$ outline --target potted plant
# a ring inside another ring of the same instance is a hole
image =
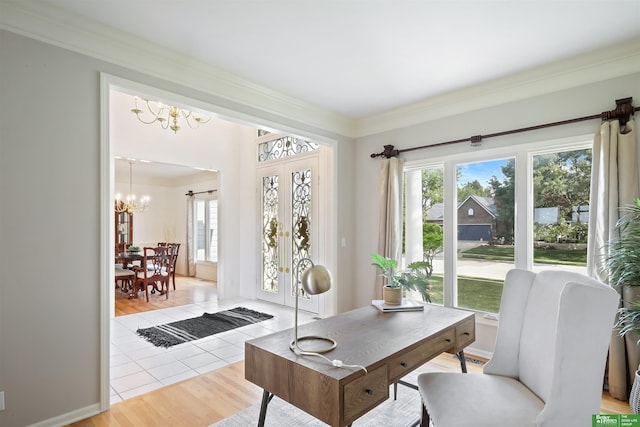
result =
[[[640,309],[640,199],[636,199],[634,204],[626,206],[622,209],[622,215],[615,226],[619,236],[607,243],[608,253],[605,258],[605,268],[609,276],[609,281],[611,285],[619,290],[622,296],[622,306],[618,311],[619,316],[615,326],[621,336],[625,337],[629,354],[629,360],[637,366],[640,362]],[[640,371],[636,370],[635,377],[629,402],[631,408],[635,414],[640,413]]]
[[[419,291],[424,301],[431,302],[430,296],[428,292],[430,288],[429,281],[429,275],[430,263],[426,261],[420,261],[414,262],[408,265],[408,270],[394,275],[394,271],[397,267],[397,262],[393,259],[376,254],[371,254],[372,265],[378,268],[385,279],[385,283],[383,287],[383,299],[386,304],[396,305],[402,303],[403,290]]]

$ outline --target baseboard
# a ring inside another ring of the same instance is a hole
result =
[[[100,413],[100,404],[98,403],[92,405],[45,420],[32,424],[27,427],[61,427],[90,417]]]

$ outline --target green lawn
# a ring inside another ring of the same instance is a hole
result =
[[[504,281],[474,277],[458,276],[458,307],[493,313],[498,313]],[[534,249],[534,263],[586,266],[586,250]],[[472,259],[480,259],[490,261],[514,261],[514,247],[510,245],[497,245],[493,246],[485,245],[461,253],[461,258]],[[431,287],[430,294],[432,302],[438,304],[443,304],[443,276],[433,275],[430,280]]]
[[[459,276],[458,279],[458,306],[464,308],[470,308],[476,310],[494,313],[498,313],[503,285],[503,281],[497,280]],[[443,276],[433,275],[430,280],[431,287],[430,294],[432,302],[438,304],[443,304]]]
[[[586,266],[586,249],[582,250],[543,249],[537,247],[534,251],[534,262],[537,263]],[[501,261],[514,261],[514,247],[511,245],[497,245],[493,246],[487,245],[483,245],[460,253],[462,258],[473,259],[479,259]]]

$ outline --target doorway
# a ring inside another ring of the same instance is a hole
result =
[[[151,134],[140,140],[134,141],[126,136],[127,129],[123,129],[113,120],[112,109],[116,107],[111,98],[119,95],[152,94],[169,101],[173,100],[186,106],[194,105],[204,111],[214,111],[219,107],[104,74],[101,77],[102,108],[101,165],[101,238],[102,246],[101,269],[102,273],[101,294],[101,410],[107,410],[110,405],[110,323],[113,300],[109,292],[113,283],[112,263],[114,252],[112,242],[114,233],[112,212],[113,198],[113,159],[119,152],[113,141],[118,141],[127,147],[127,154],[136,158],[144,158],[145,150],[141,147],[145,144],[152,147],[166,146],[170,148],[173,161],[178,164],[219,171],[221,178],[219,184],[220,220],[229,225],[219,229],[220,256],[218,266],[218,292],[221,297],[241,296],[252,299],[256,298],[257,259],[252,256],[255,252],[255,236],[258,232],[258,226],[255,222],[256,205],[254,176],[256,168],[255,145],[245,143],[256,139],[256,127],[238,122],[233,122],[228,110],[215,117],[212,124],[222,137],[186,142],[180,141],[181,131],[176,134],[146,125]],[[325,175],[329,194],[335,181],[333,166],[334,162],[333,141],[317,138],[327,146],[328,157],[320,162],[320,169],[328,171]],[[335,247],[335,220],[332,216],[327,222],[323,242],[328,247]],[[322,215],[335,212],[332,198],[323,209]],[[123,107],[117,114],[129,115],[131,108]],[[331,268],[335,263],[335,258],[331,257],[329,262],[324,262]],[[239,113],[245,121],[249,115]],[[265,123],[265,120],[256,118],[255,122]],[[277,123],[271,123],[271,128],[277,128]]]
[[[260,250],[260,279],[257,284],[258,298],[290,307],[295,306],[296,300],[295,286],[299,287],[302,271],[310,266],[312,258],[318,256],[321,251],[318,238],[322,219],[318,214],[318,204],[322,193],[318,176],[318,152],[313,154],[289,159],[258,168],[258,185],[260,197],[259,212],[262,227]],[[306,295],[302,289],[299,300],[300,308],[316,314],[319,310],[319,296]]]

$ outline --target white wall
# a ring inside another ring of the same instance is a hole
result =
[[[0,390],[5,391],[6,411],[0,411],[0,426],[22,426],[41,422],[45,425],[62,425],[98,412],[100,408],[100,363],[103,352],[100,344],[101,274],[101,215],[109,215],[112,206],[101,207],[100,73],[104,73],[159,88],[239,113],[243,118],[260,116],[259,122],[339,140],[338,145],[349,144],[350,140],[287,118],[204,93],[8,32],[0,30],[0,94],[0,200],[11,200],[16,209],[0,209],[0,269],[3,273],[0,289]],[[255,230],[252,219],[255,213],[254,180],[249,178],[255,162],[251,145],[235,144],[249,139],[250,126],[224,128],[225,143],[210,144],[213,152],[208,155],[174,144],[170,159],[150,159],[177,164],[201,166],[219,171],[220,220],[224,225],[220,237],[220,250],[228,266],[218,274],[225,277],[225,288],[219,290],[221,297],[251,293],[255,277]],[[348,212],[337,211],[337,229],[352,242],[354,234]],[[352,282],[341,277],[351,275],[352,266],[338,264],[336,278],[346,290]],[[142,149],[128,154],[134,157],[150,158]],[[338,189],[336,200],[349,198]],[[352,170],[348,161],[338,165]],[[349,149],[338,148],[338,152],[349,154]]]
[[[465,138],[485,134],[597,114],[615,108],[615,100],[632,96],[637,104],[640,99],[640,72],[628,76],[494,107],[475,111],[363,138],[357,140],[356,157],[356,185],[355,190],[357,226],[357,244],[355,305],[364,305],[374,297],[375,270],[370,265],[368,254],[377,251],[377,236],[379,212],[378,193],[380,159],[371,159],[369,154],[382,152],[384,144],[393,144],[398,150]],[[407,161],[473,152],[478,153],[498,147],[504,147],[521,143],[550,140],[579,135],[595,134],[599,127],[599,119],[575,124],[484,140],[481,147],[471,148],[468,143],[443,146],[403,153],[402,157]],[[480,352],[491,353],[495,336],[495,325],[486,320],[477,330],[477,341],[471,346]]]

